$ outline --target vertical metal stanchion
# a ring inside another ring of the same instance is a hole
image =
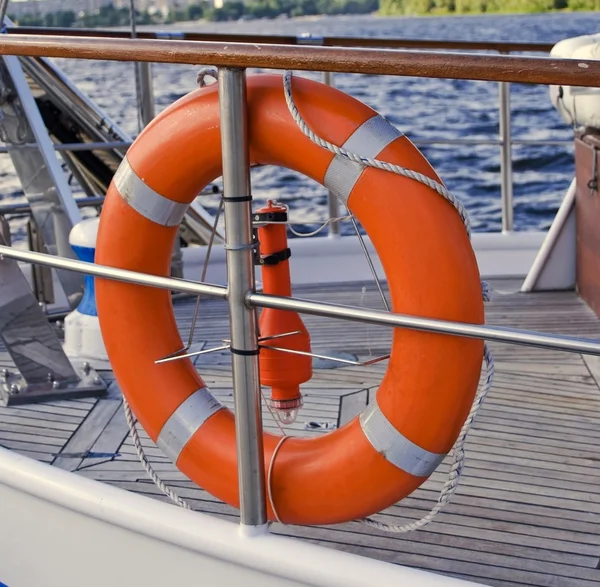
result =
[[[9,0],[0,0],[0,26],[4,27],[3,26],[4,24],[4,19],[6,15],[9,2]]]
[[[512,231],[514,227],[513,216],[514,212],[513,207],[513,186],[512,163],[512,144],[511,121],[510,90],[510,83],[506,82],[499,82],[499,129],[501,148],[501,199],[502,221],[502,232],[508,232]]]
[[[333,193],[328,192],[327,200],[328,202],[328,219],[340,217],[339,201]],[[328,236],[333,237],[339,236],[340,231],[339,222],[330,222],[328,229]],[[330,86],[334,87],[333,72],[323,72],[323,83]]]
[[[138,114],[138,118],[140,126],[140,131],[151,122],[155,115],[155,109],[153,88],[151,67],[151,63],[147,62],[137,62],[134,64],[135,70],[136,92],[137,96]],[[137,38],[136,15],[136,11],[135,0],[130,0],[131,38]]]
[[[153,87],[152,74],[152,64],[148,62],[138,62],[136,65],[136,75],[138,79],[139,93],[139,110],[141,123],[143,127],[147,126],[155,117],[155,108]]]
[[[247,127],[246,83],[245,70],[224,68],[218,73],[223,168],[224,202],[229,307],[238,466],[240,494],[241,523],[250,526],[259,526],[266,523],[266,506],[261,404],[258,355],[258,340],[256,310],[246,303],[246,297],[255,287],[249,161]]]

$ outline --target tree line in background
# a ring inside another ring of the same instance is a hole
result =
[[[292,17],[329,14],[361,14],[377,12],[381,0],[249,0],[248,2],[234,1],[226,2],[222,8],[214,8],[212,2],[202,1],[181,9],[172,9],[166,16],[161,13],[137,12],[136,20],[137,24],[168,24],[181,21],[192,21],[200,19],[215,21],[262,18]],[[110,4],[102,7],[96,14],[77,14],[71,9],[43,15],[23,15],[19,17],[11,16],[11,19],[21,26],[74,27],[100,27],[127,26],[130,22],[130,13],[128,8],[116,8]]]
[[[250,0],[246,2],[236,1],[226,2],[222,8],[215,9],[212,2],[202,0],[183,9],[173,9],[166,16],[161,13],[138,12],[136,19],[137,24],[168,24],[180,21],[192,21],[200,19],[219,21],[246,19],[308,16],[312,15],[363,14],[377,12],[386,15],[403,15],[498,12],[542,12],[554,10],[600,10],[600,0]],[[106,5],[94,14],[77,14],[70,9],[43,15],[26,15],[10,18],[21,26],[74,27],[94,28],[99,27],[128,26],[130,22],[129,9]]]
[[[381,0],[380,13],[390,15],[442,14],[453,13],[461,14],[492,12],[545,12],[555,10],[600,10],[600,0]]]
[[[380,1],[376,0],[250,0],[246,2],[228,2],[220,9],[213,10],[213,19],[218,20],[232,18],[275,18],[281,16],[293,17],[317,15],[358,14],[373,13],[379,9]]]

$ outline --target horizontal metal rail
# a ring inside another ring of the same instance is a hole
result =
[[[100,151],[104,150],[121,149],[128,148],[132,145],[132,141],[115,141],[113,142],[92,142],[55,144],[54,147],[56,151],[87,151],[96,150]]]
[[[594,355],[600,356],[600,342],[588,339],[563,336],[497,326],[478,325],[418,317],[388,312],[294,298],[288,298],[260,293],[251,293],[246,297],[249,303],[259,307],[293,310],[303,313],[385,326],[397,327],[471,338],[477,338],[554,350]],[[59,269],[65,269],[104,278],[187,293],[204,295],[226,299],[228,287],[147,274],[34,252],[18,250],[8,246],[0,246],[0,255],[20,261],[43,265]]]
[[[227,297],[227,287],[223,286],[196,282],[177,278],[164,277],[116,268],[47,254],[24,250],[20,250],[7,246],[0,246],[0,257],[2,256],[20,261],[52,267],[58,269],[71,270],[76,272],[119,281],[185,293],[223,298]]]
[[[483,140],[475,139],[425,139],[411,138],[411,142],[417,145],[473,145],[502,146],[505,142],[500,139],[487,139]],[[555,146],[572,145],[574,141],[566,139],[561,140],[557,139],[553,140],[515,139],[511,139],[511,144],[515,145],[524,145]]]
[[[501,55],[401,50],[338,48],[315,46],[300,46],[192,41],[67,37],[37,35],[0,35],[0,54],[103,60],[136,61],[189,64],[209,63],[216,66],[246,68],[285,69],[457,79],[545,84],[559,84],[592,87],[600,86],[600,61]]]
[[[573,145],[573,140],[565,139],[551,139],[547,140],[539,139],[512,139],[511,142],[514,145],[531,145],[550,146],[554,146]],[[501,140],[498,141],[502,144]]]
[[[99,150],[127,149],[134,143],[130,142],[116,141],[118,142],[74,143],[55,144],[54,149],[59,152],[73,152]],[[412,142],[417,145],[492,145],[497,146],[503,144],[503,141],[499,139],[480,140],[476,139],[412,139]],[[564,139],[558,140],[512,139],[512,144],[535,145],[557,145],[572,144],[572,141]],[[18,145],[18,149],[35,149],[40,148],[35,143]],[[9,149],[5,146],[0,146],[0,153],[8,153]]]
[[[31,211],[31,206],[27,203],[15,203],[11,204],[0,204],[0,216],[11,215],[29,214]],[[76,203],[79,208],[88,207],[97,207],[103,205],[105,200],[104,196],[95,197],[75,198]]]
[[[142,31],[136,30],[136,37],[142,39],[202,41],[296,45],[317,45],[333,47],[392,48],[433,49],[484,51],[495,51],[503,53],[520,52],[549,52],[554,45],[547,43],[499,42],[450,40],[433,40],[390,38],[368,38],[306,35],[282,35],[203,33],[176,31]],[[104,29],[56,28],[48,27],[8,27],[7,32],[11,34],[42,35],[56,35],[77,37],[130,38],[130,32]]]
[[[115,142],[92,142],[74,143],[54,144],[54,150],[61,152],[74,152],[98,150],[127,149],[132,145],[132,142],[117,141]],[[12,147],[11,150],[20,149],[39,149],[39,145],[35,143],[25,143],[16,147]],[[9,149],[5,146],[0,146],[0,153],[8,153]]]
[[[600,355],[600,341],[544,333],[533,331],[496,326],[485,326],[405,315],[377,310],[370,310],[363,307],[354,307],[294,298],[288,298],[252,292],[248,297],[249,302],[260,307],[297,311],[303,313],[325,317],[338,318],[384,326],[402,327],[415,330],[488,340],[555,350],[595,355]]]

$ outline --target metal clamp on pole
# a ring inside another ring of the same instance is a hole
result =
[[[246,304],[247,297],[255,288],[253,238],[247,124],[245,70],[224,68],[218,74],[223,168],[224,204],[226,240],[226,251],[233,379],[241,523],[248,526],[261,526],[266,524],[266,510],[261,398],[258,355],[259,351],[256,309]]]

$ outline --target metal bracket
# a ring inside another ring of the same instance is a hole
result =
[[[17,371],[4,368],[0,371],[0,405],[5,406],[70,399],[101,396],[107,393],[107,385],[93,368],[86,362],[78,359],[72,361],[71,366],[74,372],[74,380],[53,380],[50,372],[47,376],[47,380],[42,382],[28,383],[24,376]]]
[[[81,220],[81,216],[28,83],[18,58],[13,56],[3,56],[0,60],[0,137],[5,143],[26,196],[31,206],[31,211],[45,246],[46,252],[72,258],[76,258],[68,242],[69,232],[74,225]],[[58,270],[58,277],[72,307],[79,301],[83,289],[83,278],[79,275]],[[37,148],[25,146],[35,144]]]
[[[267,266],[274,266],[284,261],[288,260],[291,256],[291,250],[288,246],[286,249],[267,255],[261,255],[259,254],[255,256],[255,264]],[[258,257],[258,261],[256,261],[256,257]]]
[[[71,363],[64,351],[56,332],[44,314],[17,262],[6,257],[0,256],[0,340],[3,344],[5,353],[0,353],[3,368],[0,372],[0,405],[9,405],[78,397],[102,395],[106,393],[107,386],[94,370],[83,361]],[[0,237],[0,245],[6,242]]]
[[[55,304],[55,299],[53,283],[53,272],[50,268],[39,265],[31,265],[32,288],[35,296],[40,303],[44,305]],[[28,242],[30,250],[39,251],[45,250],[43,238],[35,222],[35,219],[32,215],[27,222],[27,230]]]
[[[357,416],[366,408],[370,401],[371,392],[370,388],[364,388],[359,390],[340,396],[339,400],[339,404],[337,424],[336,428],[340,428],[352,420]]]

